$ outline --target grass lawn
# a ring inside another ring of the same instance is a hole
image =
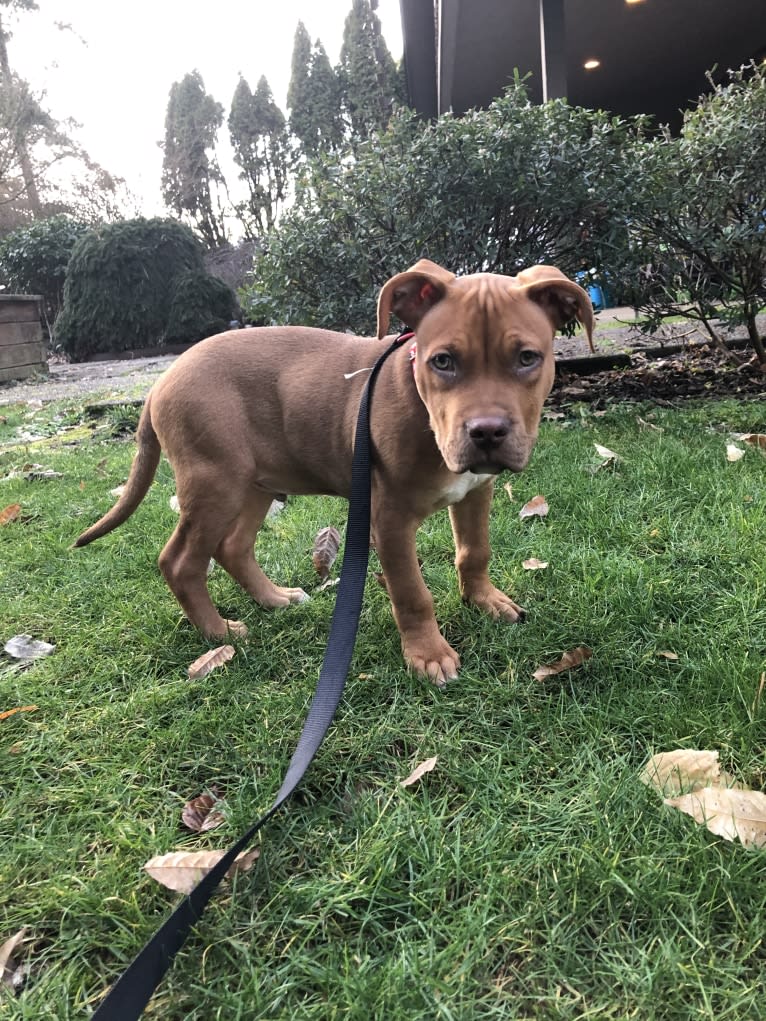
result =
[[[492,524],[493,578],[530,611],[525,626],[501,625],[460,604],[447,513],[426,521],[418,544],[444,633],[462,654],[462,676],[441,692],[406,673],[384,590],[370,578],[351,677],[336,722],[290,809],[267,825],[257,866],[222,888],[146,1012],[165,1021],[327,1019],[738,1019],[764,1017],[766,854],[723,841],[664,804],[636,778],[649,754],[681,747],[717,749],[723,765],[755,789],[766,786],[766,700],[756,697],[766,657],[766,458],[754,448],[735,464],[724,456],[730,432],[766,432],[766,405],[713,401],[679,410],[615,408],[599,418],[577,408],[567,420],[544,422],[530,469],[497,485]],[[184,620],[156,568],[156,556],[174,524],[172,476],[166,462],[142,508],[118,531],[82,551],[68,546],[113,501],[110,490],[124,480],[134,449],[118,414],[86,428],[74,403],[38,408],[0,406],[0,508],[19,502],[22,516],[0,528],[0,638],[23,633],[56,644],[56,653],[24,670],[0,656],[0,710],[37,705],[1,721],[0,942],[28,925],[30,976],[18,997],[0,993],[0,1016],[31,1021],[84,1018],[178,900],[141,871],[147,859],[175,849],[224,848],[271,802],[295,743],[318,673],[336,589],[282,612],[262,612],[218,568],[210,578],[214,601],[253,633],[229,664],[194,682],[185,669],[207,646]],[[310,553],[315,531],[346,519],[341,501],[296,498],[262,532],[260,561],[276,581],[316,588]],[[226,826],[199,836],[181,828],[182,804],[217,781],[226,795]],[[593,648],[592,660],[540,683],[532,671],[581,643]],[[548,519],[518,520],[520,506],[537,493],[549,499]],[[398,784],[417,763],[437,754],[437,768],[410,789]],[[594,440],[622,455],[616,465],[595,471]],[[17,474],[32,462],[62,475],[31,480]],[[528,556],[550,562],[547,570],[523,571]]]

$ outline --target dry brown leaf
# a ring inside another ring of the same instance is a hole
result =
[[[689,749],[679,749],[668,752],[657,753],[650,758],[639,775],[641,782],[654,787],[666,796],[676,795],[707,787],[717,786],[721,780],[721,771],[718,751]]]
[[[435,768],[439,756],[434,756],[419,764],[406,779],[400,782],[400,787],[408,787],[414,784],[425,774],[431,771]]]
[[[522,563],[523,570],[541,570],[547,568],[550,563],[541,561],[536,558],[525,559]]]
[[[521,509],[519,513],[520,519],[523,519],[536,516],[543,517],[547,515],[549,511],[549,506],[544,496],[538,495],[527,502]]]
[[[509,500],[513,501],[513,492],[511,482],[507,482],[503,484],[503,488],[508,496]]]
[[[221,805],[218,788],[214,786],[209,793],[204,793],[188,801],[182,810],[182,822],[190,829],[196,832],[205,832],[221,825],[226,821],[222,812],[216,807]]]
[[[38,707],[39,706],[32,705],[14,708],[0,713],[0,720],[2,720],[21,712],[30,712],[37,711]]]
[[[20,966],[18,961],[14,954],[26,937],[29,927],[24,927],[4,942],[0,947],[0,985],[15,991],[22,985],[26,977],[26,972],[23,966]]]
[[[341,538],[339,531],[331,525],[319,530],[315,536],[312,554],[312,561],[314,568],[323,581],[329,576],[330,570],[337,556]]]
[[[598,443],[594,443],[594,446],[598,455],[608,463],[612,463],[619,459],[619,456],[615,452],[604,446]]]
[[[656,656],[662,657],[670,661],[676,661],[680,658],[676,653],[666,650],[656,652]]]
[[[190,679],[195,680],[203,678],[213,670],[219,666],[232,659],[235,654],[235,649],[230,645],[223,645],[209,651],[197,658],[188,668],[188,675]]]
[[[672,798],[665,798],[664,803],[690,815],[699,823],[706,826],[711,832],[730,841],[738,839],[746,846],[766,847],[766,794],[758,791],[705,787],[698,790]]]
[[[726,449],[726,453],[727,461],[732,462],[736,462],[743,458],[745,454],[745,451],[734,444],[727,444]]]
[[[757,447],[763,451],[766,451],[766,434],[748,433],[746,434],[742,434],[739,438],[744,442]]]
[[[155,880],[170,889],[187,894],[191,892],[202,879],[225,855],[227,851],[180,851],[154,857],[144,865],[144,870]],[[256,847],[249,851],[240,853],[227,873],[228,878],[238,871],[248,871],[260,855],[260,848]]]
[[[551,664],[541,666],[534,672],[533,676],[538,680],[543,680],[548,677],[579,666],[593,655],[592,650],[585,646],[579,646],[564,653],[561,659]]]
[[[21,504],[16,503],[6,506],[0,513],[0,526],[5,526],[18,518],[21,512]]]

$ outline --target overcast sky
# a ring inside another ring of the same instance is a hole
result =
[[[352,0],[84,0],[38,0],[39,11],[12,16],[2,13],[13,33],[8,45],[11,66],[31,84],[36,93],[45,92],[43,104],[58,120],[72,117],[83,126],[74,134],[93,158],[112,173],[125,178],[131,190],[141,199],[144,215],[166,214],[159,195],[162,153],[157,144],[164,137],[164,120],[170,86],[196,68],[204,79],[206,90],[228,110],[240,72],[253,89],[261,75],[266,75],[278,104],[284,111],[296,24],[302,19],[312,39],[320,38],[333,64],[338,61],[345,18]],[[378,12],[388,46],[397,61],[402,53],[399,0],[380,0]],[[71,24],[71,31],[58,31],[56,22]],[[228,140],[225,124],[218,137]]]

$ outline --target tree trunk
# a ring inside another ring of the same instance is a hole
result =
[[[759,362],[762,368],[766,369],[766,348],[763,341],[758,332],[755,313],[747,315],[747,328],[750,341],[756,353]]]
[[[34,171],[27,147],[26,140],[21,134],[16,134],[15,147],[18,157],[29,205],[34,217],[38,219],[42,217],[42,207],[37,188]],[[3,86],[10,90],[13,80],[7,52],[6,39],[0,14],[0,73]]]

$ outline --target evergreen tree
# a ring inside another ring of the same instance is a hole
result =
[[[332,67],[326,52],[321,42],[317,40],[313,49],[309,80],[315,136],[318,150],[329,152],[336,152],[342,147],[345,133],[342,105],[343,92],[339,76]]]
[[[299,21],[295,33],[291,65],[291,76],[287,96],[287,105],[290,111],[289,123],[290,131],[297,140],[300,148],[306,153],[316,152],[317,142],[312,113],[310,73],[312,60],[311,41],[304,24]]]
[[[329,152],[337,151],[342,147],[345,131],[342,104],[342,87],[337,73],[332,67],[321,41],[317,40],[313,47],[304,25],[300,21],[296,30],[292,61],[292,74],[287,99],[290,110],[290,130],[297,141],[299,150],[303,155],[314,156],[320,151]]]
[[[352,139],[364,140],[373,132],[384,129],[389,122],[399,87],[396,66],[383,37],[380,21],[375,13],[376,0],[353,0],[351,10],[346,18],[340,65],[343,81],[345,105],[351,126]]]
[[[241,168],[240,178],[248,185],[249,197],[238,209],[248,238],[253,238],[271,229],[274,225],[280,204],[285,200],[288,169],[288,144],[285,117],[275,103],[267,79],[261,76],[254,94],[250,92],[249,84],[241,77],[233,97],[228,123],[235,161]]]
[[[196,69],[171,87],[166,115],[162,183],[162,192],[165,203],[180,219],[185,215],[196,228],[208,247],[213,248],[226,242],[226,233],[220,205],[213,202],[217,187],[225,184],[216,160],[207,153],[215,147],[217,132],[223,121],[223,107],[205,92],[204,81]]]

